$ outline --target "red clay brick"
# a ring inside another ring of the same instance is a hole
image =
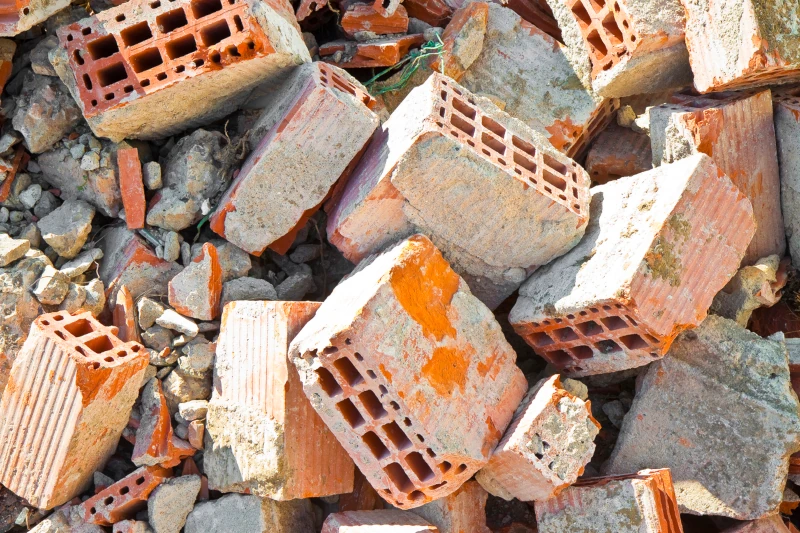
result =
[[[3,202],[7,200],[17,173],[25,168],[31,156],[21,147],[18,147],[12,162],[11,168],[7,169],[0,169],[7,173],[0,187],[0,202]]]
[[[140,159],[136,148],[122,148],[117,151],[117,159],[119,170],[119,182],[123,205],[125,210],[126,221],[128,229],[139,229],[144,227],[145,221],[145,212],[146,204],[145,200]]]
[[[395,65],[412,49],[420,46],[427,41],[421,33],[401,36],[389,37],[369,42],[355,42],[339,40],[327,43],[319,47],[319,54],[322,60],[341,68],[359,68],[386,67]],[[343,52],[341,59],[334,59],[334,55],[338,52]]]
[[[4,444],[0,451],[0,483],[39,508],[49,509],[66,502],[87,488],[95,471],[100,470],[114,451],[131,412],[148,360],[145,349],[137,343],[123,343],[114,334],[116,329],[103,326],[87,312],[72,316],[63,312],[40,315],[33,323],[28,337],[14,362],[8,383],[0,401],[0,439]]]
[[[336,513],[329,515],[323,525],[321,533],[356,533],[367,530],[371,533],[439,533],[438,529],[415,514],[394,509],[392,510],[360,511],[352,511]]]
[[[403,5],[406,9],[409,17],[421,20],[433,26],[442,26],[453,15],[453,8],[449,6],[445,0],[404,0]]]
[[[134,517],[139,510],[145,508],[147,499],[151,492],[164,481],[171,476],[171,470],[158,466],[150,466],[140,468],[101,492],[90,498],[80,505],[81,514],[84,522],[107,526]]]
[[[488,494],[477,481],[471,480],[465,483],[455,492],[435,501],[411,511],[437,527],[440,533],[459,533],[463,532],[478,533],[492,533],[486,524],[486,505]]]
[[[392,505],[409,510],[453,492],[487,462],[527,387],[525,379],[514,363],[516,357],[490,311],[474,297],[426,236],[414,235],[373,260],[370,264],[339,284],[291,344],[290,354],[300,373],[306,395],[314,399],[314,407],[379,494]]]
[[[603,184],[620,177],[631,176],[652,169],[652,154],[650,137],[646,134],[637,132],[627,128],[611,125],[599,135],[591,147],[586,158],[585,167],[594,183]]]
[[[158,465],[168,468],[178,465],[185,457],[193,455],[196,451],[189,444],[174,435],[172,427],[170,414],[160,380],[153,378],[144,389],[142,397],[142,416],[139,427],[136,432],[135,444],[131,459],[136,466],[147,466]]]
[[[287,356],[289,343],[316,312],[320,304],[315,302],[234,301],[225,306],[215,360],[215,385],[206,420],[208,436],[204,460],[204,469],[213,490],[247,492],[276,500],[329,496],[353,491],[353,462],[315,411],[306,397],[296,369]],[[265,440],[267,435],[275,435],[274,440]]]
[[[340,512],[351,511],[380,510],[384,508],[384,502],[363,474],[357,469],[355,469],[354,488],[351,493],[341,494],[339,496],[338,508]]]
[[[304,20],[315,11],[319,11],[328,5],[328,0],[301,0],[296,12],[296,17],[299,22]]]
[[[113,324],[118,330],[117,336],[124,342],[142,342],[138,330],[138,324],[135,317],[134,302],[132,296],[124,285],[117,294],[116,302],[112,314],[112,320]]]
[[[353,4],[342,16],[340,24],[346,35],[352,39],[357,32],[370,32],[378,35],[406,33],[408,26],[408,15],[405,8],[400,4],[392,15],[385,17],[378,12],[375,7],[369,4]]]

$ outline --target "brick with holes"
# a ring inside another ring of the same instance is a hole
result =
[[[59,76],[69,89],[95,134],[118,142],[125,138],[157,139],[216,120],[234,111],[259,92],[257,86],[286,75],[290,68],[310,60],[290,4],[285,0],[133,0],[58,29],[59,46],[50,52],[50,58]]]
[[[367,531],[371,533],[440,533],[439,529],[413,513],[392,509],[390,510],[355,511],[349,511],[330,514],[324,522],[321,533],[355,533]]]
[[[570,56],[579,69],[591,67],[592,88],[595,92],[606,97],[619,97],[658,92],[688,86],[693,79],[684,34],[684,15],[680,0],[665,0],[658,2],[647,0],[547,0],[561,29],[564,42],[570,50]]]
[[[701,93],[723,90],[744,88],[800,81],[800,37],[794,27],[798,6],[793,2],[776,1],[764,2],[749,0],[731,3],[724,0],[680,0],[685,9],[686,27],[686,42],[694,75],[694,87]]]
[[[103,326],[87,312],[72,316],[63,312],[42,314],[33,322],[29,335],[14,362],[6,388],[0,401],[0,441],[4,443],[0,451],[0,483],[38,508],[49,509],[62,504],[84,491],[91,483],[94,472],[101,469],[114,451],[126,425],[149,359],[143,346],[132,342],[124,343],[115,336],[116,329]]]
[[[62,10],[70,5],[69,0],[4,0],[0,5],[0,37],[13,37],[45,21],[57,12]]]
[[[791,90],[774,92],[774,101],[773,112],[779,172],[780,176],[780,195],[784,227],[788,242],[788,250],[794,265],[800,265],[800,145],[798,141],[800,137],[800,87],[795,87]]]
[[[445,76],[435,73],[422,85],[416,88],[378,131],[346,185],[337,204],[329,210],[328,233],[330,239],[353,263],[414,232],[428,234],[456,271],[463,276],[476,296],[493,309],[516,289],[532,270],[569,250],[580,240],[588,220],[588,175],[579,165],[553,148],[544,137],[503,112],[486,98],[479,98]]]
[[[699,324],[705,317],[714,296],[735,274],[755,230],[752,205],[706,155],[698,154],[638,175],[624,178],[593,188],[591,207],[592,219],[581,243],[568,253],[535,272],[520,289],[520,296],[508,317],[514,329],[543,357],[567,374],[577,376],[611,372],[645,365],[663,356],[678,333]]]
[[[83,502],[79,507],[81,517],[85,522],[105,526],[109,526],[121,521],[135,517],[137,512],[146,508],[146,502],[151,492],[167,479],[171,477],[171,470],[158,466],[148,466],[140,468]]]
[[[781,209],[777,208],[781,201],[781,187],[771,93],[767,90],[701,96],[675,95],[671,103],[651,108],[649,112],[651,141],[654,165],[671,162],[692,153],[704,153],[713,159],[716,164],[751,202],[756,222],[756,231],[743,260],[743,266],[752,265],[761,258],[774,254],[784,257],[786,247],[786,240]]]
[[[211,229],[245,251],[259,256],[268,246],[282,254],[288,251],[297,233],[330,194],[337,181],[361,153],[380,121],[371,108],[376,102],[360,83],[342,70],[319,61],[297,68],[291,78],[274,93],[254,129],[266,132],[245,163],[236,179],[220,201],[219,206],[211,219]]]
[[[583,472],[585,466],[591,459],[595,449],[594,440],[601,426],[592,416],[590,403],[574,396],[563,388],[557,374],[540,382],[530,390],[516,412],[512,423],[486,466],[475,476],[484,488],[494,495],[509,500],[516,498],[522,501],[541,501],[551,498],[576,481]]]
[[[535,508],[539,533],[561,533],[569,531],[579,531],[583,533],[682,533],[682,526],[671,475],[669,469],[641,470],[635,474],[583,479],[552,499],[536,502]]]
[[[312,407],[305,395],[295,367],[288,359],[288,344],[315,313],[320,304],[316,302],[235,301],[225,305],[214,366],[214,389],[206,419],[207,434],[203,465],[211,489],[226,492],[245,492],[277,500],[328,496],[353,491],[354,463]]]
[[[414,508],[451,493],[485,465],[528,387],[525,378],[514,363],[516,356],[490,311],[472,294],[464,281],[453,271],[429,238],[416,234],[379,255],[363,262],[354,274],[342,281],[291,343],[290,354],[311,403],[368,480],[388,503],[403,509]]]

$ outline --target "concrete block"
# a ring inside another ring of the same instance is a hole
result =
[[[149,466],[137,469],[127,476],[83,502],[79,508],[81,516],[85,522],[99,525],[108,526],[135,516],[137,512],[145,508],[147,500],[151,493],[155,489],[171,475],[169,470],[158,466]]]
[[[568,531],[579,531],[583,533],[682,533],[682,526],[669,469],[654,470],[643,470],[635,474],[581,480],[552,499],[536,502],[535,508],[539,533],[560,533]]]
[[[621,97],[681,88],[690,84],[692,80],[689,56],[684,38],[684,13],[679,0],[669,0],[656,3],[646,0],[599,1],[583,0],[547,0],[562,32],[563,41],[570,50],[570,55],[578,68],[586,68],[587,61],[591,66],[592,87],[596,93],[608,97]]]
[[[334,513],[328,516],[323,525],[321,533],[356,533],[360,531],[368,531],[372,533],[438,533],[442,531],[413,513],[393,509],[391,510],[353,511]]]
[[[780,182],[780,193],[782,213],[785,232],[788,242],[788,251],[792,258],[793,265],[800,264],[800,146],[798,142],[800,131],[800,87],[793,90],[773,93],[773,112]]]
[[[141,162],[136,148],[122,148],[117,151],[117,161],[119,172],[120,189],[126,218],[127,229],[140,229],[144,227],[146,205],[145,201]]]
[[[312,507],[309,500],[274,501],[267,498],[262,499],[254,495],[234,494],[227,494],[216,500],[197,503],[187,519],[184,533],[302,533],[315,531]]]
[[[775,85],[800,80],[800,56],[797,51],[800,40],[793,28],[793,22],[797,8],[792,2],[754,2],[750,0],[733,3],[717,0],[682,0],[686,19],[685,38],[694,77],[694,88],[701,93],[766,85]]]
[[[486,524],[486,504],[488,497],[487,491],[475,480],[470,480],[465,483],[456,491],[442,498],[414,509],[412,512],[426,520],[436,527],[440,533],[459,533],[463,532],[478,533],[492,533]]]
[[[0,267],[5,267],[24,256],[30,248],[30,243],[28,240],[11,238],[8,234],[2,234],[0,237]]]
[[[755,229],[751,204],[706,155],[698,154],[635,176],[623,178],[592,189],[591,220],[582,242],[568,253],[535,272],[520,289],[520,296],[508,317],[514,329],[543,357],[567,374],[577,376],[614,372],[647,364],[663,356],[676,336],[682,331],[702,322],[715,295],[735,274]]]
[[[784,257],[786,246],[783,217],[780,210],[781,190],[772,102],[770,90],[760,92],[734,93],[726,96],[706,97],[677,96],[672,99],[675,104],[667,104],[649,109],[650,129],[654,166],[675,161],[690,154],[705,153],[751,202],[756,222],[756,231],[743,260],[743,265],[751,265],[761,258],[774,254]]]
[[[631,176],[649,170],[653,167],[650,137],[646,134],[612,124],[597,136],[586,156],[585,167],[594,183],[603,184],[620,177]]]
[[[517,289],[529,272],[571,249],[580,240],[588,220],[588,175],[578,164],[556,150],[542,136],[500,110],[487,99],[479,98],[445,76],[434,73],[424,84],[414,89],[376,134],[336,203],[329,208],[328,237],[350,261],[356,262],[417,231],[428,234],[453,267],[466,280],[474,294],[492,309]]]
[[[476,478],[485,489],[494,495],[508,500],[516,498],[522,501],[542,501],[551,498],[576,481],[583,472],[585,466],[591,459],[595,449],[594,440],[601,426],[592,416],[590,404],[574,396],[562,387],[558,374],[541,381],[530,390],[516,412],[513,420],[486,467],[479,471]]]
[[[70,5],[69,0],[50,0],[38,1],[24,0],[20,2],[10,2],[2,7],[2,20],[0,23],[0,36],[5,37],[12,37],[21,33],[45,21],[60,10],[64,9]]]
[[[466,284],[450,267],[428,238],[417,234],[361,265],[359,270],[340,283],[290,345],[290,354],[311,403],[365,476],[385,500],[397,507],[409,510],[452,493],[486,463],[526,391],[526,380],[514,363],[516,357],[490,311],[471,294]]]
[[[61,312],[40,315],[32,324],[31,330],[12,367],[7,386],[0,401],[0,440],[5,444],[0,451],[0,483],[39,508],[51,509],[68,501],[88,487],[96,470],[100,470],[114,451],[131,412],[148,360],[144,347],[136,343],[122,343],[114,334],[116,330],[101,325],[88,312],[73,316]]]
[[[50,58],[59,76],[69,89],[94,133],[117,142],[125,138],[155,139],[165,137],[212,121],[231,113],[246,102],[258,85],[286,74],[288,68],[311,60],[288,1],[220,0],[161,2],[134,0],[58,29],[59,47],[50,52]]]
[[[625,419],[607,468],[611,474],[636,470],[644,465],[670,468],[682,513],[725,516],[739,520],[753,520],[777,512],[782,500],[791,454],[800,450],[800,405],[792,389],[786,349],[783,343],[764,339],[729,320],[711,315],[697,329],[685,332],[673,344],[669,356],[651,365],[641,382],[632,406]],[[736,428],[734,432],[719,428]]]
[[[38,226],[42,234],[42,238],[61,256],[68,259],[76,257],[87,240],[92,227],[92,221],[96,211],[88,202],[68,200],[48,215],[38,221]]]
[[[201,488],[201,478],[197,475],[186,475],[166,480],[155,489],[148,499],[147,506],[148,521],[155,533],[180,533],[184,525],[188,515],[192,510]]]
[[[266,132],[245,163],[234,182],[220,201],[218,208],[211,219],[211,229],[240,248],[254,255],[260,255],[268,246],[282,254],[287,252],[297,233],[330,194],[336,182],[366,145],[379,122],[378,116],[369,109],[376,103],[363,86],[345,72],[320,62],[299,67],[272,99],[254,128]]]
[[[350,458],[312,407],[305,395],[296,369],[287,356],[289,344],[299,331],[313,316],[320,304],[315,302],[235,301],[224,308],[214,367],[214,390],[207,414],[207,434],[203,465],[211,489],[226,492],[246,492],[276,500],[328,496],[353,491],[354,466]]]
[[[204,243],[201,254],[179,273],[170,280],[168,286],[168,302],[179,314],[202,320],[212,320],[219,315],[219,303],[222,291],[222,273],[215,246],[210,243]]]

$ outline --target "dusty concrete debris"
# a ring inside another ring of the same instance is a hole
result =
[[[262,279],[246,277],[242,277],[224,283],[220,301],[220,307],[223,308],[230,302],[240,300],[278,300],[278,294],[274,286],[267,281]],[[284,298],[280,299],[289,301],[298,300],[305,296],[305,292],[298,298],[287,298],[284,290]]]
[[[147,508],[148,522],[155,533],[180,533],[201,489],[201,478],[196,475],[187,475],[166,480],[153,491],[147,502]]]
[[[733,320],[743,327],[747,327],[754,310],[763,306],[769,307],[777,303],[781,297],[781,291],[786,284],[788,277],[786,269],[789,263],[788,258],[782,261],[778,255],[772,255],[758,261],[752,266],[743,267],[715,297],[710,309],[711,313]]]
[[[0,237],[0,267],[5,267],[24,256],[30,248],[30,242],[27,240],[13,239],[7,234],[2,234]]]
[[[66,296],[69,289],[69,278],[64,274],[51,266],[46,266],[41,276],[31,290],[40,303],[50,305],[57,305],[61,303]]]
[[[141,393],[141,417],[136,434],[136,441],[131,459],[137,466],[151,466],[160,465],[166,467],[176,466],[182,458],[193,455],[195,451],[184,441],[174,436],[171,421],[170,411],[167,406],[166,396],[162,390],[162,383],[159,379],[153,378],[147,384]]]
[[[289,533],[315,531],[309,500],[276,501],[251,495],[237,494],[228,494],[215,501],[197,503],[188,517],[185,528],[185,533]]]
[[[183,315],[203,320],[211,320],[217,317],[219,313],[219,302],[222,291],[222,274],[216,249],[211,243],[206,243],[203,247],[201,254],[188,266],[169,282],[168,297],[170,305]]]
[[[323,526],[322,533],[355,533],[362,530],[367,530],[379,533],[440,533],[439,529],[415,514],[410,512],[392,509],[394,510],[387,510],[350,511],[332,514],[327,518]]]
[[[23,90],[16,102],[17,110],[12,120],[14,128],[23,136],[26,147],[33,153],[41,153],[50,149],[77,126],[81,118],[81,111],[70,96],[64,85],[49,77],[35,74],[31,72],[26,76],[23,86]]]
[[[92,228],[91,224],[95,214],[94,208],[86,202],[69,200],[38,222],[38,226],[46,243],[53,247],[60,256],[69,259],[75,258],[86,242]]]

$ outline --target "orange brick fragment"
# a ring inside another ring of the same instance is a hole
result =
[[[103,326],[87,312],[73,316],[63,312],[40,315],[32,324],[30,333],[13,364],[8,382],[0,403],[0,483],[39,508],[50,509],[66,502],[87,488],[95,471],[100,470],[114,451],[126,425],[148,361],[145,349],[137,343],[123,343],[114,334],[116,329]]]
[[[338,508],[340,512],[350,511],[371,510],[384,509],[384,503],[378,494],[361,472],[355,468],[354,484],[354,488],[351,493],[341,494],[339,496]]]
[[[134,302],[130,293],[124,285],[118,292],[116,302],[112,314],[112,320],[114,325],[118,330],[117,336],[125,342],[131,341],[134,342],[141,342],[134,310]]]
[[[389,37],[373,41],[360,43],[340,40],[330,42],[320,46],[319,53],[322,60],[342,68],[357,68],[386,67],[395,65],[414,48],[421,46],[426,40],[422,34],[413,34],[396,37]],[[342,52],[340,57],[336,57],[337,52]]]
[[[182,459],[195,453],[195,449],[187,443],[174,435],[172,427],[170,414],[160,380],[153,377],[143,389],[141,402],[142,414],[139,427],[136,432],[135,444],[131,459],[137,466],[150,465],[160,465],[164,467],[178,466]]]
[[[122,148],[117,151],[117,159],[119,171],[119,182],[123,205],[125,210],[126,223],[129,229],[139,229],[144,227],[145,221],[145,210],[146,206],[142,176],[141,162],[136,148]]]
[[[85,522],[105,526],[109,526],[126,519],[133,518],[138,511],[144,508],[148,497],[153,490],[164,481],[171,476],[171,470],[158,466],[146,466],[138,469],[119,481],[82,503],[80,507],[82,517]]]
[[[353,4],[342,16],[340,24],[346,35],[351,38],[358,32],[370,32],[379,35],[405,33],[408,28],[408,15],[405,8],[402,5],[398,6],[394,13],[389,16],[382,16],[371,4]]]
[[[462,532],[479,533],[492,533],[486,524],[486,504],[489,495],[476,480],[470,480],[465,483],[455,492],[435,501],[413,510],[412,512],[420,516],[438,528],[441,533],[458,533]]]

